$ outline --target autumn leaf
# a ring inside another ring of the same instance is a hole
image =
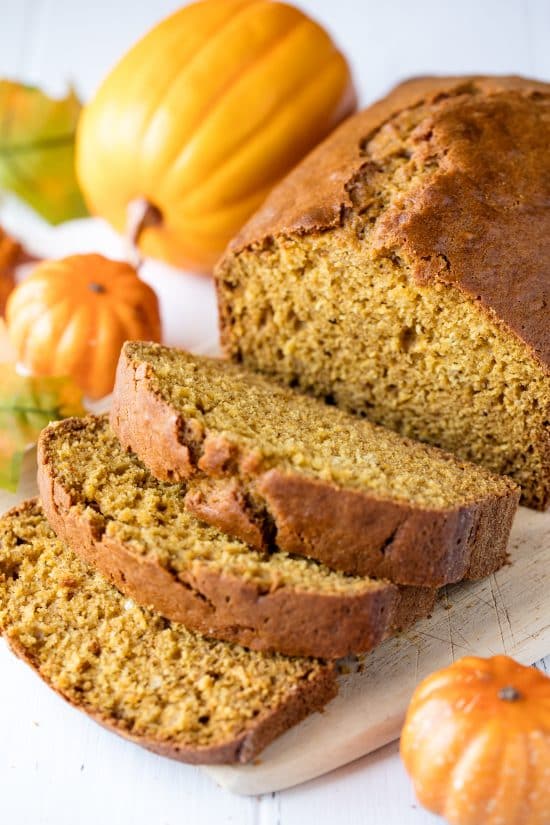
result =
[[[81,393],[69,378],[48,377],[29,377],[19,375],[12,364],[0,364],[0,487],[13,492],[17,489],[25,450],[36,442],[41,431],[49,422],[72,416],[80,416],[85,413],[82,403]]]
[[[0,80],[0,188],[13,192],[26,202],[52,224],[57,224],[69,219],[84,216],[87,212],[75,175],[75,132],[81,105],[72,88],[65,98],[57,100],[50,98],[37,88],[5,80]]]

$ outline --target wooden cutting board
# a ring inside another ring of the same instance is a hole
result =
[[[510,564],[487,580],[445,588],[431,618],[418,623],[409,631],[386,642],[366,657],[362,663],[352,661],[344,663],[349,673],[341,675],[341,694],[320,714],[315,714],[287,733],[265,750],[255,765],[237,767],[212,767],[204,769],[222,786],[238,794],[261,794],[289,787],[323,774],[368,753],[398,737],[406,708],[415,685],[427,674],[466,654],[489,655],[505,652],[524,664],[531,664],[550,652],[550,512],[542,514],[521,507],[515,519],[510,546]],[[20,487],[16,495],[0,491],[0,512],[37,493],[35,455],[31,450],[25,458]]]
[[[357,664],[351,665],[352,672],[342,677],[340,695],[320,714],[315,714],[284,735],[263,752],[257,764],[238,767],[215,767],[205,769],[220,785],[238,794],[261,794],[289,787],[321,775],[370,752],[398,738],[406,709],[415,685],[428,674],[465,655],[488,656],[504,652],[527,666],[550,653],[550,512],[542,514],[521,507],[515,519],[510,546],[510,564],[489,579],[445,588],[431,618],[419,622],[408,632],[387,641],[366,657],[357,673]]]

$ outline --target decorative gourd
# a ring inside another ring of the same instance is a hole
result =
[[[122,232],[129,227],[142,252],[173,264],[209,272],[228,241],[264,199],[274,184],[356,107],[355,95],[348,65],[326,32],[295,7],[268,0],[206,0],[184,7],[154,28],[122,58],[83,112],[77,135],[77,174],[89,208]]]
[[[20,243],[14,239],[0,227],[0,317],[4,314],[7,299],[15,284],[14,272],[16,267],[21,264],[32,259],[24,250]]]
[[[522,666],[504,655],[487,659],[467,657],[425,679],[416,690],[410,704],[401,738],[401,754],[421,804],[444,817],[453,825],[550,825],[550,680],[536,669]]]
[[[152,289],[140,280],[135,269],[126,263],[107,259],[99,254],[71,256],[61,260],[41,262],[27,279],[12,292],[8,300],[6,316],[10,337],[20,363],[35,375],[70,375],[86,394],[94,400],[112,391],[119,352],[124,341],[141,339],[159,341],[162,335],[157,298]]]

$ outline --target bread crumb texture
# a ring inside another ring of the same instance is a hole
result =
[[[129,735],[180,748],[206,748],[222,745],[240,736],[287,701],[300,688],[319,679],[325,667],[320,661],[259,653],[197,635],[134,604],[66,548],[52,533],[37,502],[30,502],[0,519],[0,625],[10,644],[36,668],[45,681],[75,705]]]
[[[371,579],[344,575],[314,561],[278,552],[266,556],[200,522],[183,508],[184,485],[158,482],[135,456],[122,448],[104,417],[84,419],[69,419],[50,426],[47,438],[43,439],[44,457],[53,469],[55,478],[68,493],[75,507],[83,510],[97,537],[103,535],[130,547],[132,552],[148,558],[176,575],[201,568],[254,583],[260,590],[267,593],[286,586],[298,591],[351,595],[385,589],[387,584]]]
[[[152,390],[172,406],[186,423],[185,442],[199,454],[201,449],[200,434],[208,433],[221,434],[245,453],[257,454],[264,470],[275,467],[334,483],[339,486],[371,492],[380,497],[432,508],[442,508],[475,502],[488,495],[505,495],[513,486],[506,480],[495,476],[481,468],[459,461],[452,455],[402,437],[395,433],[312,398],[282,387],[236,364],[199,356],[152,344],[130,343],[125,346],[125,357],[148,365],[148,380]],[[189,437],[189,432],[199,435],[195,445]]]
[[[255,224],[263,230],[254,243],[228,254],[217,272],[225,347],[233,359],[413,438],[436,444],[495,472],[509,475],[522,487],[524,502],[542,508],[550,498],[550,380],[545,359],[548,350],[547,233],[550,186],[550,95],[506,90],[490,95],[468,84],[454,94],[443,94],[393,115],[356,145],[356,171],[342,191],[343,218],[335,228],[268,233],[269,213]],[[418,500],[448,500],[450,479],[443,466],[431,489],[419,461],[408,475],[406,459],[398,470],[408,497],[418,488]],[[343,464],[331,461],[337,475],[348,473],[354,446],[342,432]],[[520,339],[531,323],[547,344],[538,351]],[[272,214],[283,214],[284,182],[274,196]],[[324,145],[337,158],[344,128]],[[384,487],[389,480],[376,468],[373,483]],[[457,483],[456,494],[468,496],[469,488]],[[500,320],[506,314],[516,319],[515,328]],[[358,475],[372,473],[362,465]]]

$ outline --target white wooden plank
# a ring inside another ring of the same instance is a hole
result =
[[[550,77],[550,59],[548,45],[550,7],[545,0],[528,0],[503,3],[498,0],[465,0],[457,4],[442,3],[438,0],[419,0],[414,4],[397,0],[380,3],[375,0],[342,0],[335,15],[333,0],[303,0],[300,4],[307,12],[329,27],[350,58],[354,68],[361,101],[370,101],[400,79],[412,74],[477,72],[537,74],[545,78]],[[13,24],[0,30],[0,73],[20,73],[24,80],[43,83],[52,92],[60,92],[72,80],[85,98],[89,97],[107,71],[128,47],[162,17],[184,4],[174,0],[158,0],[154,4],[144,0],[130,4],[125,0],[99,0],[95,3],[75,3],[70,0],[27,0],[20,4],[14,3]],[[38,13],[25,16],[38,32],[32,37],[23,33],[23,12],[30,3],[37,3]],[[16,53],[22,42],[27,56],[24,66]]]
[[[22,0],[18,3],[14,0],[4,0],[0,5],[0,13],[2,17],[2,24],[0,28],[0,77],[17,78],[24,70],[29,50],[29,44],[34,28],[34,12],[37,0]]]
[[[50,93],[61,94],[69,83],[73,83],[81,94],[86,98],[90,96],[106,73],[130,46],[158,21],[185,3],[177,0],[160,0],[130,3],[119,0],[97,0],[93,3],[75,2],[71,0],[31,0],[41,5],[33,20],[38,33],[22,69],[22,78],[28,82],[42,84]],[[8,36],[0,31],[0,47]]]
[[[285,825],[303,825],[307,823],[344,823],[348,825],[363,825],[373,823],[377,825],[442,825],[443,821],[420,807],[415,799],[410,782],[400,761],[397,743],[392,743],[369,755],[303,786],[280,793],[281,822]]]
[[[525,21],[525,27],[530,67],[530,71],[533,75],[545,78],[550,77],[550,50],[548,46],[550,35],[550,4],[545,0],[524,0],[523,8]]]

